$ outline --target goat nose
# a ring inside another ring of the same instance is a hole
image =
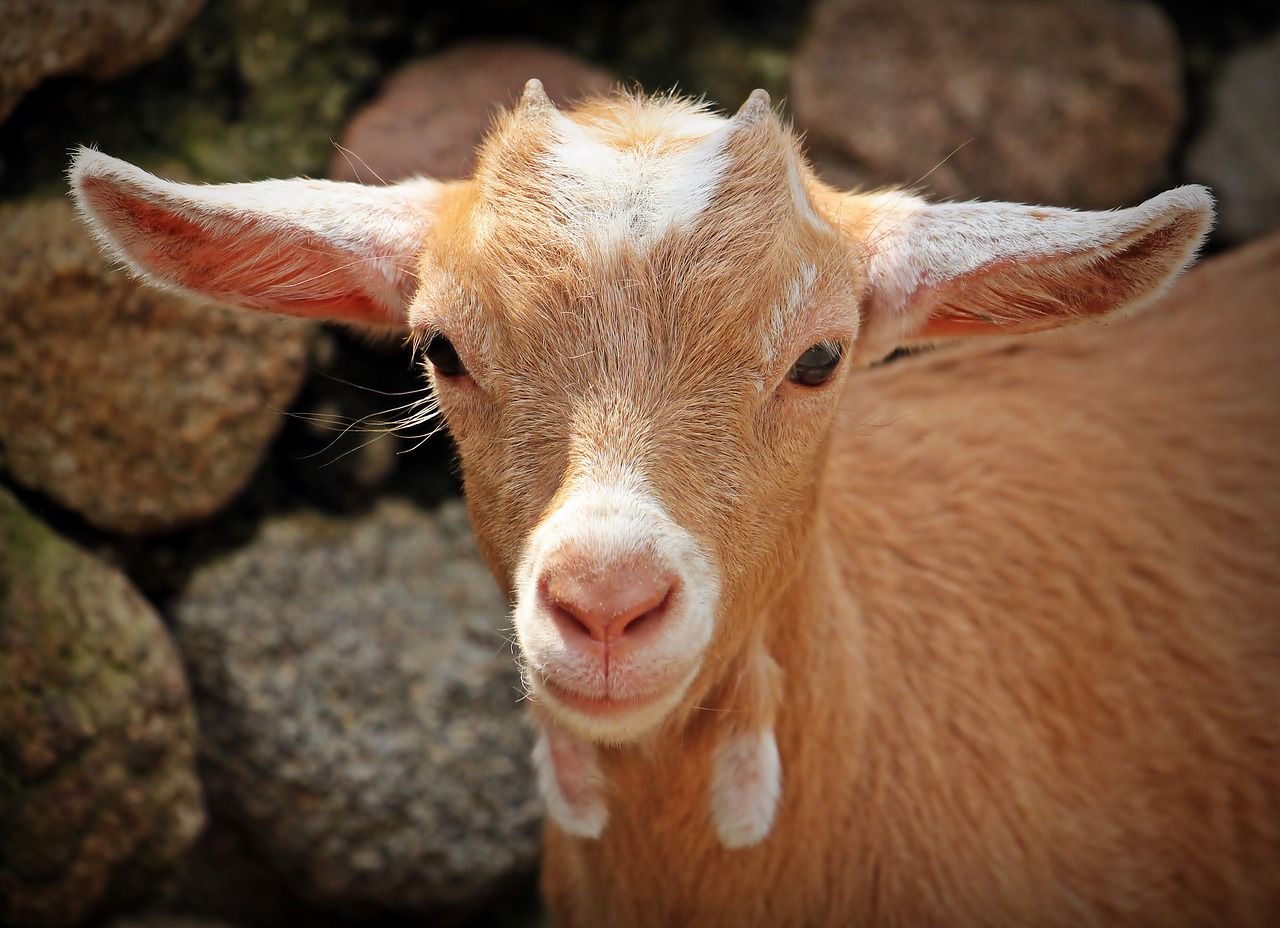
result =
[[[620,639],[629,627],[634,629],[642,619],[655,617],[664,611],[675,581],[673,576],[644,562],[609,567],[608,569],[582,571],[567,569],[567,565],[552,565],[543,572],[541,588],[548,605],[570,619],[593,639],[610,644]]]

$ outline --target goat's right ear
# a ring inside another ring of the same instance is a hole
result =
[[[218,185],[179,184],[160,179],[134,166],[91,149],[79,149],[68,172],[76,204],[102,247],[141,277],[160,286],[235,305],[293,315],[369,324],[402,324],[416,284],[417,262],[440,201],[441,183],[421,178],[385,187],[302,179]]]

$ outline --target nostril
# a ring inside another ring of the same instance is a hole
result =
[[[616,632],[619,637],[624,633],[634,633],[642,626],[660,618],[666,611],[672,595],[672,587],[668,587],[657,604],[641,613],[625,619],[621,619],[616,624],[620,624]]]
[[[565,632],[571,634],[586,633],[591,639],[611,644],[626,634],[651,623],[667,612],[676,584],[676,578],[647,564],[632,564],[606,569],[575,570],[545,569],[538,585],[544,605]]]
[[[559,597],[552,593],[548,582],[544,579],[538,585],[544,608],[548,611],[561,627],[577,633],[582,633],[596,640],[603,640],[600,636],[601,630],[594,631],[586,618],[580,616],[575,609],[572,602],[565,598]]]

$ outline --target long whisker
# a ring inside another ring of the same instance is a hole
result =
[[[386,185],[386,180],[370,167],[367,161],[352,150],[331,139],[331,143],[337,151],[341,154],[356,177],[363,185],[363,180],[360,179],[360,172],[355,163],[357,159],[363,167],[379,184]]]

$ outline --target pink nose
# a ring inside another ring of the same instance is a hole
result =
[[[675,582],[672,575],[646,562],[612,565],[608,568],[574,569],[575,565],[565,559],[558,559],[545,566],[540,586],[547,605],[569,619],[594,640],[611,644],[620,639],[629,628],[633,630],[644,620],[658,617],[664,612]]]

